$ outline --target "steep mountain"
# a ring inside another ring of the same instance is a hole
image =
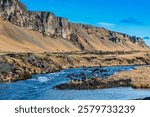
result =
[[[103,28],[91,26],[90,25],[70,23],[67,19],[60,17],[56,17],[53,13],[47,12],[38,12],[28,11],[26,7],[18,0],[0,0],[0,46],[1,46],[0,50],[3,51],[16,51],[14,52],[23,51],[39,52],[50,51],[80,51],[84,50],[88,51],[99,50],[111,51],[120,50],[144,50],[148,49],[148,48],[141,38],[133,36],[129,36],[129,35],[108,30]]]

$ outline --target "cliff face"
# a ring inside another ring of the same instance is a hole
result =
[[[0,0],[0,16],[4,19],[11,22],[12,23],[18,26],[24,27],[28,29],[35,30],[33,31],[38,31],[44,35],[49,36],[63,36],[61,37],[66,38],[67,32],[68,32],[69,24],[67,20],[67,19],[57,17],[53,14],[48,12],[35,12],[27,11],[26,7],[19,1],[17,0]]]
[[[123,49],[131,50],[135,50],[148,49],[148,48],[145,44],[141,39],[141,38],[134,37],[124,34],[111,31],[110,31],[106,29],[82,24],[76,24],[68,22],[68,20],[64,18],[58,17],[56,17],[53,13],[47,12],[34,12],[28,11],[24,5],[18,0],[0,0],[0,17],[4,20],[11,22],[11,23],[20,27],[24,27],[24,28],[39,32],[45,37],[57,38],[61,38],[68,41],[74,45],[81,50],[125,50]]]

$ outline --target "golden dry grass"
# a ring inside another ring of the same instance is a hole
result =
[[[108,80],[114,80],[127,79],[131,79],[132,83],[132,87],[135,88],[150,88],[150,66],[141,66],[143,67],[139,67],[135,69],[130,71],[126,71],[120,72],[108,78]]]

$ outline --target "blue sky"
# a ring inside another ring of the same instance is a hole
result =
[[[150,9],[149,4],[150,6],[150,0],[21,0],[28,8],[29,10],[36,11],[49,11],[54,13],[58,16],[64,17],[68,19],[69,21],[79,23],[83,23],[90,24],[96,26],[104,27],[108,29],[116,31],[138,36],[143,37],[150,37]],[[148,39],[145,39],[147,44],[150,45],[150,39],[146,38]]]

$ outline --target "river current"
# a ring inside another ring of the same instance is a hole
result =
[[[95,76],[99,77],[106,78],[109,76],[121,71],[125,71],[134,69],[137,66],[109,66],[111,67],[94,68],[96,67],[90,68],[71,68],[59,71],[60,72],[46,74],[36,75],[35,75],[30,79],[27,80],[10,83],[1,83],[0,86],[0,99],[3,100],[122,100],[137,99],[141,98],[148,97],[150,96],[150,90],[148,89],[134,89],[130,87],[109,88],[107,89],[87,90],[56,90],[52,88],[55,86],[64,83],[69,82],[70,79],[74,79],[89,78]]]

